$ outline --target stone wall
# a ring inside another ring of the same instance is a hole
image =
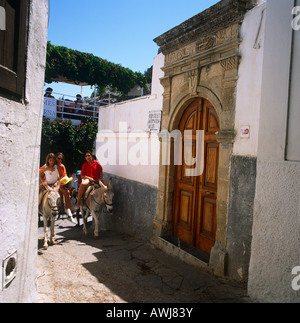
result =
[[[113,203],[114,205],[114,212],[111,214],[104,212],[101,217],[100,224],[101,229],[108,230],[112,230],[138,237],[146,241],[151,238],[153,230],[153,222],[156,215],[157,201],[157,187],[124,178],[111,174],[104,174],[104,179],[108,182],[111,177],[114,184],[113,190],[115,195]]]
[[[257,158],[242,156],[232,156],[231,165],[231,173],[229,203],[227,230],[227,244],[226,248],[228,253],[226,274],[236,280],[240,281],[247,282],[248,278],[248,273],[251,251],[253,217],[254,201],[256,186],[256,170]]]

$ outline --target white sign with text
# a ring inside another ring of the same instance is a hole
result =
[[[43,113],[44,117],[56,119],[57,115],[57,100],[52,98],[44,97],[44,111]]]
[[[148,131],[149,132],[160,132],[161,124],[162,115],[162,111],[149,111]]]

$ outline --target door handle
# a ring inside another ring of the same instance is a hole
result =
[[[210,195],[215,195],[217,193],[214,192],[206,191],[205,194]]]

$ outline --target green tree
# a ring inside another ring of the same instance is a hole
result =
[[[78,169],[80,169],[84,161],[84,155],[87,150],[95,150],[95,141],[98,130],[98,122],[90,118],[83,119],[81,125],[74,127],[70,121],[66,121],[56,120],[52,122],[48,119],[44,117],[42,129],[41,152],[41,158],[40,162],[42,166],[45,162],[47,154],[52,153],[62,152],[65,157],[64,163],[66,167],[69,176]]]
[[[153,70],[153,66],[151,66],[151,67],[147,69],[144,73],[145,76],[148,84],[151,84],[152,82],[152,76]]]
[[[112,63],[88,53],[81,52],[61,46],[56,46],[48,42],[47,47],[47,58],[45,80],[46,83],[56,82],[63,79],[66,79],[76,84],[85,83],[91,85],[97,84],[102,93],[107,87],[115,89],[125,94],[127,93],[136,85],[146,88],[148,87],[146,77],[141,73],[135,72],[118,64]]]

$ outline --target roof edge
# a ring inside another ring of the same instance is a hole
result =
[[[242,21],[246,13],[251,9],[264,1],[261,0],[223,0],[191,18],[156,38],[154,40],[165,55],[195,40],[200,37],[205,37],[225,28],[234,23]]]

